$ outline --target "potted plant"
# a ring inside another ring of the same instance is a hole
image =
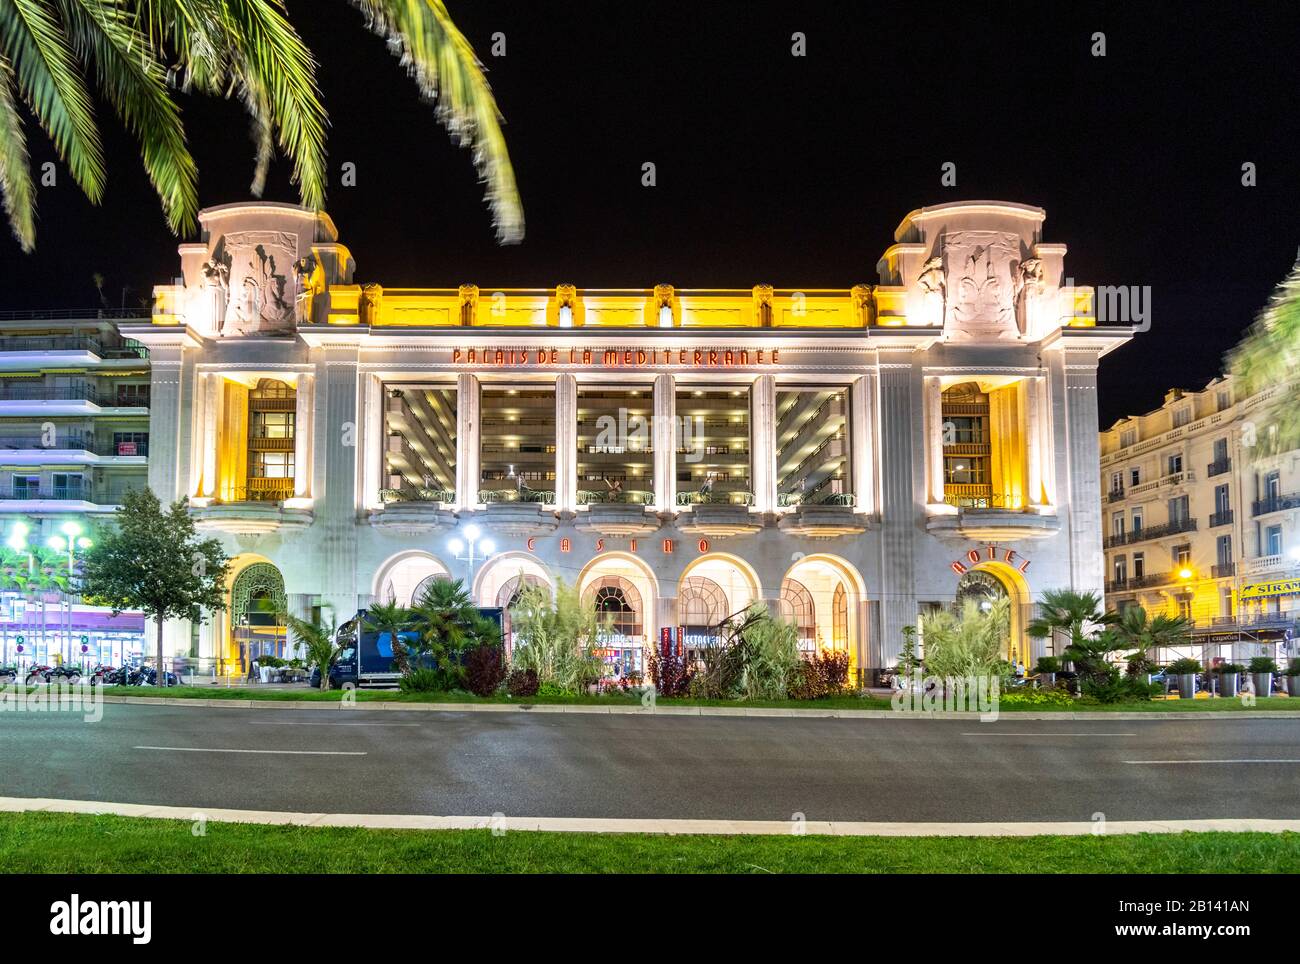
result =
[[[1271,694],[1273,677],[1277,672],[1277,664],[1273,658],[1265,656],[1258,656],[1250,659],[1249,670],[1252,675],[1255,693],[1257,697],[1266,697]]]
[[[1167,668],[1167,674],[1177,679],[1180,698],[1187,699],[1194,699],[1196,691],[1196,675],[1202,671],[1200,661],[1189,657],[1172,661]]]
[[[1219,694],[1224,697],[1234,697],[1238,695],[1241,675],[1245,672],[1245,667],[1239,664],[1225,662],[1219,665],[1216,669],[1219,679]]]
[[[1060,660],[1054,656],[1040,656],[1036,664],[1036,671],[1039,677],[1040,685],[1054,686],[1056,674],[1060,671]]]
[[[1285,673],[1288,694],[1292,697],[1300,697],[1300,658],[1294,658],[1290,660]]]

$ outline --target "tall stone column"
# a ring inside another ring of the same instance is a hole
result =
[[[149,419],[151,444],[147,471],[148,485],[165,505],[188,493],[183,491],[180,469],[182,462],[180,458],[180,444],[182,433],[181,408],[181,392],[183,349],[180,345],[151,346],[150,369],[150,404]]]
[[[313,374],[303,373],[298,376],[295,393],[295,440],[294,499],[310,499],[312,494],[312,478],[311,467],[314,413],[315,409],[314,398],[315,379]]]
[[[222,377],[219,373],[204,373],[199,375],[199,390],[196,394],[200,404],[199,423],[195,444],[198,448],[198,478],[194,494],[201,498],[210,499],[216,497],[219,447],[219,429],[223,394]]]
[[[379,491],[387,486],[387,481],[384,477],[385,411],[385,400],[382,381],[377,375],[367,374],[361,376],[361,407],[360,420],[363,427],[362,446],[361,485],[360,502],[363,510],[380,509],[383,504]]]
[[[876,511],[875,499],[876,453],[874,420],[875,412],[876,377],[873,373],[859,377],[849,388],[849,412],[850,440],[853,477],[852,482],[857,512],[872,513]]]
[[[759,375],[751,387],[750,409],[750,465],[755,507],[760,513],[772,513],[777,508],[775,375]]]
[[[571,374],[565,373],[557,376],[555,392],[556,420],[555,434],[556,444],[556,507],[558,511],[572,513],[577,509],[577,396],[576,377]]]
[[[1099,354],[1095,351],[1067,351],[1057,357],[1057,364],[1063,363],[1066,449],[1068,462],[1069,527],[1071,572],[1071,587],[1078,591],[1102,593],[1104,589],[1104,554],[1102,548],[1101,490],[1099,473],[1100,457],[1098,431],[1097,367]]]
[[[882,352],[879,380],[881,558],[880,562],[881,634],[878,651],[883,665],[893,665],[901,651],[902,627],[916,622],[914,542],[926,495],[926,455],[923,411],[927,386],[913,366],[909,352]]]
[[[480,480],[480,410],[481,402],[478,378],[471,374],[460,374],[457,378],[457,506],[461,509],[474,509],[477,505]]]
[[[1026,380],[1025,421],[1027,464],[1027,504],[1030,508],[1055,505],[1051,482],[1051,440],[1049,429],[1046,380],[1042,375]]]
[[[654,386],[652,440],[654,451],[654,479],[656,510],[662,513],[675,512],[676,484],[676,454],[677,440],[675,410],[675,377],[667,374],[656,375]]]
[[[339,622],[351,617],[357,606],[357,585],[369,583],[372,574],[359,572],[357,564],[358,512],[360,502],[358,490],[358,351],[353,343],[323,348],[323,366],[318,363],[316,385],[318,423],[323,427],[314,434],[318,454],[315,479],[314,530],[321,533],[314,547],[316,557],[293,558],[294,564],[282,567],[287,593],[305,592],[318,579],[323,605],[332,606]]]
[[[924,405],[925,427],[924,439],[927,489],[927,500],[930,505],[944,504],[943,438],[942,391],[940,378],[936,376],[924,376]]]

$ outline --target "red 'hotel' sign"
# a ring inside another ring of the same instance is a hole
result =
[[[641,368],[654,366],[705,367],[710,368],[778,364],[780,349],[632,349],[623,350],[579,348],[561,349],[500,349],[457,348],[452,351],[452,363],[478,364],[496,366],[600,365],[604,367]]]
[[[1013,566],[1021,573],[1025,573],[1030,565],[1030,560],[1021,558],[1015,550],[1007,548],[1001,548],[993,544],[987,544],[982,549],[970,549],[963,558],[951,563],[950,568],[959,575],[967,572],[970,567],[986,561],[1000,561],[1008,565]]]

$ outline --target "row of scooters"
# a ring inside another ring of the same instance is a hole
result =
[[[88,669],[69,664],[63,664],[58,666],[34,665],[22,670],[14,666],[0,667],[0,682],[15,683],[22,676],[26,684],[51,683],[77,684],[83,681],[91,685],[157,686],[157,671],[151,666],[121,667],[98,665]],[[165,686],[177,686],[180,682],[174,673],[168,671],[165,675]]]

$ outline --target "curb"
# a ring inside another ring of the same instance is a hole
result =
[[[687,706],[646,707],[633,705],[460,703],[411,703],[380,701],[349,704],[346,710],[344,704],[319,701],[159,698],[106,695],[101,697],[104,703],[144,705],[219,707],[245,709],[415,712],[543,713],[764,718],[938,720],[982,721],[978,713],[949,711],[909,712],[885,710],[767,708],[763,707]],[[1197,720],[1249,719],[1300,720],[1300,710],[1224,710],[1191,712],[1163,711],[1137,712],[1043,712],[1017,711],[998,714],[996,722],[1024,720],[1088,721]]]
[[[384,829],[530,831],[577,833],[623,833],[793,836],[795,825],[788,821],[653,818],[649,819],[473,816],[319,813],[201,808],[38,798],[0,797],[0,812],[37,812],[89,814],[189,821],[200,819],[228,823]],[[799,835],[912,837],[966,836],[970,837],[1059,835],[1080,836],[1097,834],[1097,824],[1091,821],[977,822],[884,822],[808,821],[798,826]],[[1300,831],[1300,820],[1249,818],[1218,818],[1191,820],[1106,821],[1105,835],[1148,833],[1171,834],[1186,832],[1255,832],[1276,833]]]

